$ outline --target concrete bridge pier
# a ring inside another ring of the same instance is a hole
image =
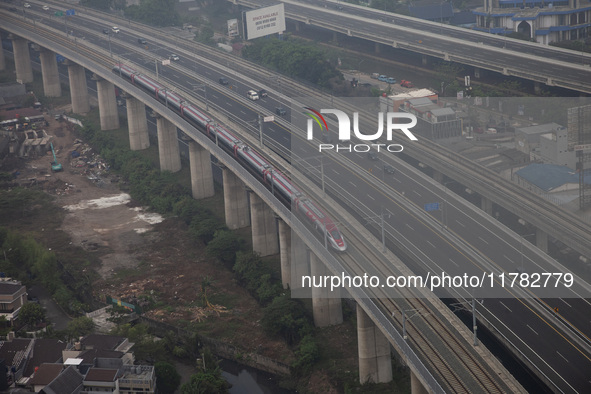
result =
[[[426,55],[422,55],[421,60],[422,58],[422,64],[423,66],[427,66],[428,64],[428,56]]]
[[[548,253],[548,234],[542,230],[538,228],[536,228],[536,245],[539,249],[545,253]]]
[[[27,40],[19,37],[13,37],[12,40],[13,46],[13,50],[17,81],[24,83],[28,83],[33,82],[33,74],[31,62],[29,49]]]
[[[281,273],[283,288],[286,289],[291,287],[291,230],[289,226],[283,220],[279,219],[278,222],[279,237],[280,255]]]
[[[245,186],[243,182],[228,169],[224,167],[223,170],[223,186],[224,196],[225,218],[227,227],[232,230],[240,228],[246,227],[250,224],[249,217],[249,212],[248,201]]]
[[[276,220],[273,210],[254,192],[250,192],[251,233],[252,232],[253,251],[258,253],[262,256],[266,256],[273,255],[278,253],[278,236]]]
[[[357,320],[358,347],[359,363],[359,378],[361,384],[370,383],[385,383],[392,381],[392,364],[390,350],[390,344],[384,334],[378,328],[358,303],[356,308]]]
[[[45,48],[40,48],[40,58],[44,91],[44,95],[48,97],[60,97],[62,93],[57,64],[56,56],[55,52]]]
[[[296,290],[297,291],[302,290],[299,294],[303,297],[311,297],[310,289],[302,289],[302,277],[310,275],[310,263],[308,258],[309,250],[307,246],[299,236],[292,232],[291,242],[290,269],[290,286],[292,290],[292,296]]]
[[[540,82],[536,81],[534,83],[534,91],[537,95],[538,94],[541,92],[541,86]]]
[[[312,287],[312,303],[314,323],[316,327],[324,327],[332,325],[337,325],[343,323],[342,306],[340,295],[340,288],[331,292],[330,286]],[[313,253],[310,253],[310,266],[312,278],[319,278],[331,274],[322,261],[317,258]]]
[[[332,40],[333,42],[338,43],[338,32],[334,31],[333,30]]]
[[[375,42],[374,49],[374,53],[376,54],[380,54],[381,52],[381,44],[377,42]]]
[[[411,369],[411,394],[429,394],[429,392],[421,383],[419,379],[413,371]]]
[[[68,71],[70,88],[70,92],[72,104],[72,112],[78,114],[84,114],[89,112],[90,108],[87,84],[85,69],[81,66],[68,60]]]
[[[295,26],[295,30],[296,32],[300,32],[301,28],[301,23],[298,21],[296,21],[294,22]]]
[[[481,196],[481,209],[487,213],[488,214],[492,216],[493,202],[488,198],[484,196]]]
[[[147,149],[150,145],[145,107],[145,104],[135,98],[130,96],[126,96],[126,103],[128,124],[130,144],[130,149],[134,151],[139,150]]]
[[[111,130],[117,130],[120,126],[117,104],[117,100],[115,94],[115,88],[113,83],[97,76],[94,77],[97,79],[97,90],[99,109],[99,114],[101,129],[102,131]]]
[[[2,71],[6,69],[6,60],[4,54],[4,52],[2,48],[0,48],[0,71]],[[0,43],[2,39],[1,34],[0,33]]]
[[[211,158],[210,153],[195,141],[191,140],[189,143],[189,151],[190,169],[191,177],[192,195],[194,199],[201,199],[211,197],[215,194],[214,188]]]
[[[161,171],[178,172],[181,168],[181,164],[176,126],[167,119],[161,116],[157,116],[157,130],[160,166]]]

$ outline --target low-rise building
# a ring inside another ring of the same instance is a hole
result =
[[[4,316],[12,325],[13,320],[17,317],[21,307],[26,303],[27,297],[26,287],[22,285],[20,281],[15,281],[5,278],[0,278],[0,316]]]

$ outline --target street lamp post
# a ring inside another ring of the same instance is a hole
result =
[[[113,56],[111,44],[111,35],[109,32],[108,37],[109,47],[110,57],[113,58]]]

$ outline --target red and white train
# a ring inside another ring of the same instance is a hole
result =
[[[331,218],[297,189],[291,183],[281,172],[275,169],[260,155],[223,127],[216,124],[213,119],[199,108],[185,100],[176,93],[168,91],[165,87],[152,79],[123,64],[117,64],[113,67],[113,71],[155,96],[159,100],[168,104],[169,108],[173,108],[188,121],[203,133],[231,154],[247,169],[256,176],[285,203],[295,208],[299,216],[303,218],[310,227],[318,232],[321,237],[325,238],[330,246],[337,251],[346,251],[347,245],[341,233]]]

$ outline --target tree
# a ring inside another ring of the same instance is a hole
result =
[[[240,247],[240,244],[237,236],[232,232],[224,230],[219,230],[215,232],[214,237],[208,244],[206,248],[206,254],[211,257],[217,258],[226,263],[234,263],[236,254]]]
[[[229,386],[230,386],[228,382],[224,380],[220,373],[210,372],[201,372],[191,376],[190,381],[184,384],[181,388],[181,394],[219,394],[228,393]]]
[[[35,326],[36,324],[45,320],[45,312],[43,308],[39,304],[35,303],[25,303],[21,308],[18,317],[24,324],[31,326]]]
[[[303,305],[300,301],[291,298],[290,294],[286,294],[279,297],[276,297],[270,305],[264,309],[264,314],[261,323],[266,332],[273,335],[278,335],[284,337],[288,344],[293,344],[300,340],[305,335],[310,332],[312,328],[309,317]]]
[[[174,366],[172,364],[165,362],[157,362],[154,366],[155,370],[155,374],[157,379],[157,388],[159,393],[166,394],[173,394],[180,385],[181,377]]]
[[[67,331],[70,337],[73,338],[83,336],[93,332],[95,325],[92,319],[85,316],[81,316],[70,321],[67,325]]]

